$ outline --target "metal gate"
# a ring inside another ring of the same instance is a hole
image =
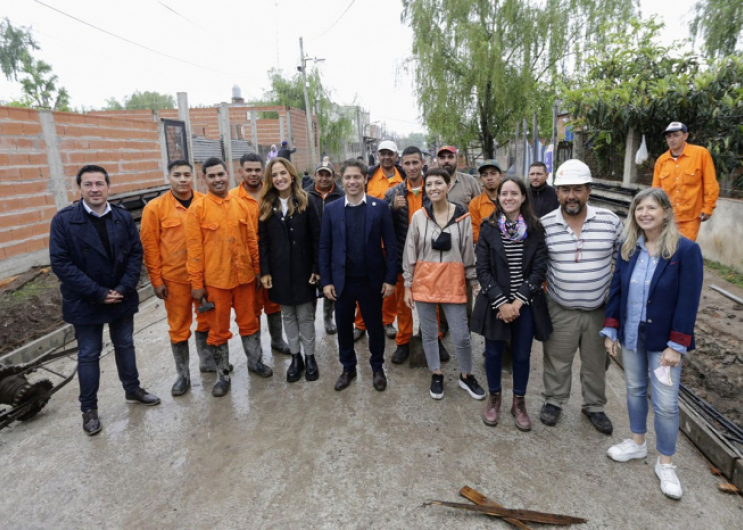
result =
[[[177,160],[189,160],[188,143],[185,122],[174,120],[163,119],[165,135],[168,163]]]

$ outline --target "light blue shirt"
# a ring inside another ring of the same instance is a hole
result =
[[[639,236],[637,243],[638,256],[631,275],[627,300],[627,321],[623,324],[624,338],[623,348],[633,351],[637,349],[638,332],[640,323],[646,322],[647,304],[650,286],[658,263],[660,258],[650,256],[646,248],[644,236]],[[607,337],[616,342],[618,336],[617,329],[605,327],[600,332],[601,336]],[[688,349],[684,346],[669,340],[667,346],[684,355]]]

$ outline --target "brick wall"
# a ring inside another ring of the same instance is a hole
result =
[[[0,107],[0,262],[14,256],[42,250],[48,247],[49,222],[56,212],[55,199],[49,188],[50,175],[47,162],[46,145],[42,135],[42,129],[37,111],[26,109]]]
[[[56,211],[80,197],[75,181],[75,176],[81,165],[94,164],[103,166],[110,174],[112,195],[164,185],[161,148],[159,140],[157,123],[152,120],[150,112],[150,120],[100,116],[0,107],[0,278],[22,271],[32,265],[48,263],[48,243],[49,224]],[[43,131],[42,117],[49,126]]]

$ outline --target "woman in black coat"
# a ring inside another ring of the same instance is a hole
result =
[[[314,306],[319,278],[318,254],[320,225],[316,209],[309,203],[307,195],[302,189],[296,167],[289,161],[280,157],[271,160],[266,167],[259,211],[259,240],[261,281],[271,301],[281,305],[282,320],[287,337],[292,358],[287,374],[287,380],[292,383],[299,379],[303,370],[308,381],[318,380],[319,372],[314,356],[315,331],[314,320]],[[304,348],[305,358],[303,361],[300,351],[300,340]]]
[[[476,250],[477,273],[481,288],[476,301],[471,324],[471,330],[484,336],[486,345],[486,367],[489,395],[482,417],[486,425],[495,426],[500,417],[502,356],[507,341],[511,341],[513,361],[513,404],[511,410],[517,429],[529,431],[532,425],[524,401],[529,375],[531,346],[534,338],[543,341],[547,339],[552,329],[542,285],[546,277],[548,258],[544,229],[532,211],[526,187],[522,180],[508,177],[499,184],[497,191],[496,210],[482,225]]]

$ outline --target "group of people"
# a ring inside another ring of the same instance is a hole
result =
[[[240,184],[231,190],[229,168],[220,158],[207,159],[201,167],[207,194],[194,190],[194,169],[186,160],[168,164],[169,191],[148,204],[143,213],[140,235],[127,211],[108,203],[109,175],[101,166],[86,165],[76,174],[82,201],[59,212],[52,222],[50,248],[53,269],[62,282],[65,320],[74,325],[79,347],[80,400],[84,432],[92,436],[101,430],[97,401],[103,323],[108,325],[127,402],[155,406],[161,400],[140,387],[133,344],[133,316],[138,307],[137,286],[143,259],[157,297],[164,301],[176,374],[171,394],[180,397],[191,388],[189,339],[196,314],[195,344],[201,372],[217,372],[212,394],[217,398],[229,393],[232,369],[228,345],[233,309],[249,371],[263,378],[274,375],[261,347],[260,313],[266,312],[272,349],[291,356],[286,381],[316,381],[320,376],[315,354],[315,315],[318,298],[323,298],[323,325],[327,334],[337,334],[341,371],[334,388],[341,392],[356,378],[358,361],[354,343],[367,333],[373,388],[383,392],[388,384],[384,369],[385,335],[397,342],[391,360],[398,365],[408,359],[413,331],[413,308],[418,310],[423,349],[431,377],[429,396],[440,400],[444,395],[442,364],[450,358],[440,339],[450,331],[459,370],[458,385],[474,399],[485,401],[481,420],[490,427],[501,422],[503,355],[509,348],[513,359],[511,416],[517,429],[528,432],[532,426],[526,403],[533,339],[544,343],[542,424],[555,427],[570,396],[573,358],[579,350],[582,411],[599,432],[611,435],[614,426],[606,414],[605,373],[621,342],[626,377],[631,437],[608,449],[608,457],[620,462],[646,457],[647,386],[652,386],[658,459],[655,469],[665,494],[679,499],[682,490],[672,462],[678,429],[678,386],[682,356],[694,347],[693,334],[703,275],[701,252],[693,239],[679,235],[677,206],[687,216],[693,211],[680,198],[695,189],[693,168],[706,187],[711,165],[700,148],[686,144],[687,129],[675,121],[664,132],[671,150],[655,166],[664,189],[652,188],[639,192],[632,202],[625,227],[612,211],[588,205],[593,181],[589,167],[577,160],[565,161],[554,174],[554,187],[548,185],[546,165],[536,161],[529,169],[528,181],[505,175],[497,160],[485,160],[479,167],[480,180],[457,170],[457,150],[452,145],[439,148],[437,167],[424,172],[423,154],[416,146],[404,149],[400,162],[394,141],[379,143],[379,165],[368,168],[361,160],[347,160],[340,166],[340,180],[327,160],[316,168],[313,183],[303,189],[297,168],[286,158],[247,154],[240,159]],[[470,331],[485,337],[486,392],[474,377]],[[715,200],[693,198],[708,219]]]

